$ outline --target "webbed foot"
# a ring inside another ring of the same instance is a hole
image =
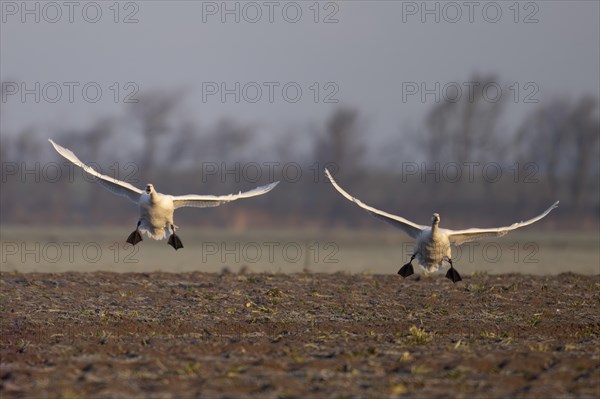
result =
[[[454,283],[459,282],[457,281],[462,281],[462,279],[459,273],[451,266],[446,275],[446,278],[450,279]]]
[[[412,263],[408,262],[410,263],[405,264],[398,272],[399,275],[405,278],[410,276],[410,275],[414,274],[414,269],[412,265]]]
[[[178,236],[177,237],[174,233],[169,237],[168,242],[169,246],[170,245],[176,250],[183,248],[183,245],[181,241]]]
[[[137,228],[135,231],[130,234],[126,241],[128,243],[134,246],[140,242],[143,241],[142,236],[139,230]]]

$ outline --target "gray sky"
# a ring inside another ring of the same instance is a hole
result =
[[[422,15],[422,2],[363,1],[318,3],[318,16],[313,2],[227,2],[227,7],[238,10],[239,24],[234,14],[222,15],[222,2],[179,2],[153,1],[120,3],[118,17],[112,2],[74,2],[71,22],[68,8],[62,1],[51,4],[29,1],[26,6],[39,11],[39,23],[35,14],[25,14],[21,2],[2,2],[0,79],[10,82],[24,82],[30,90],[39,81],[41,101],[37,104],[32,93],[23,102],[19,92],[2,100],[2,133],[15,133],[28,126],[53,129],[83,127],[102,116],[123,114],[123,98],[139,87],[140,91],[185,89],[184,115],[207,127],[223,116],[232,116],[243,122],[259,122],[274,136],[287,127],[321,123],[337,104],[323,102],[326,94],[343,104],[359,107],[365,117],[369,131],[383,139],[408,125],[417,126],[434,103],[434,95],[428,95],[422,103],[419,93],[403,99],[403,86],[436,88],[454,82],[465,89],[472,73],[498,73],[500,85],[514,87],[501,93],[511,98],[505,123],[514,126],[530,110],[557,96],[575,98],[584,94],[598,95],[600,88],[600,3],[596,1],[553,1],[519,2],[517,16],[514,2],[474,2],[471,11],[465,2],[427,2],[427,7],[440,12]],[[239,104],[230,93],[222,103],[219,93],[210,96],[207,91],[223,84],[232,89],[239,82]],[[102,96],[95,104],[83,98],[82,87],[91,82],[90,99],[96,87],[102,88]],[[76,82],[72,104],[69,100],[67,82]],[[55,84],[63,88],[57,103],[47,101],[56,97]],[[291,103],[298,87],[303,91],[298,103]],[[97,23],[87,22],[96,18],[97,8],[103,12]],[[298,8],[303,12],[297,23],[287,22],[296,18]],[[263,93],[256,103],[249,102],[257,97],[257,85]],[[269,102],[269,87],[273,87],[273,103]],[[123,23],[127,15],[138,23]],[[527,95],[540,103],[525,103]],[[287,101],[282,89],[288,83]],[[113,100],[119,86],[118,101]]]

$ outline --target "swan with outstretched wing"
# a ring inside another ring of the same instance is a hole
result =
[[[52,140],[48,140],[57,152],[66,159],[82,169],[89,174],[97,178],[97,182],[113,193],[127,198],[139,206],[139,218],[136,230],[129,235],[127,242],[134,245],[142,241],[141,231],[157,241],[168,237],[168,243],[176,250],[183,248],[182,242],[175,233],[176,227],[173,220],[174,210],[183,207],[213,207],[240,199],[258,196],[265,194],[272,190],[280,182],[275,182],[249,191],[220,196],[210,195],[199,195],[191,194],[180,196],[168,195],[157,192],[152,184],[146,184],[145,189],[141,190],[130,184],[102,174],[85,164],[71,151],[57,144]]]
[[[500,237],[511,231],[534,223],[545,217],[554,209],[558,207],[559,201],[557,201],[543,213],[533,218],[523,222],[515,223],[509,226],[496,228],[473,228],[462,230],[452,230],[437,227],[441,219],[438,213],[432,214],[431,226],[419,225],[399,216],[394,215],[376,209],[353,197],[338,185],[329,171],[325,168],[325,174],[336,190],[346,198],[364,209],[372,215],[404,231],[411,237],[416,240],[414,250],[409,262],[402,267],[398,272],[402,277],[408,277],[414,273],[412,262],[415,258],[427,272],[433,272],[441,268],[444,261],[450,264],[446,277],[455,282],[462,280],[459,274],[453,266],[451,254],[451,245],[459,246],[463,243],[489,237]]]

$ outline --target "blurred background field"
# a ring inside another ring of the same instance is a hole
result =
[[[600,32],[598,1],[490,2],[472,15],[457,2],[299,2],[304,18],[291,24],[284,19],[249,22],[234,15],[206,14],[206,5],[239,9],[262,2],[154,2],[99,3],[105,18],[92,24],[85,20],[48,22],[10,12],[0,27],[0,96],[0,240],[3,244],[1,270],[221,271],[226,265],[234,272],[245,266],[254,271],[332,271],[395,273],[411,254],[406,235],[383,224],[341,197],[324,179],[323,168],[328,167],[342,187],[367,204],[427,225],[434,211],[442,215],[441,227],[455,228],[503,226],[533,217],[559,199],[561,206],[535,225],[496,241],[503,253],[497,261],[488,240],[473,248],[474,258],[457,261],[459,271],[558,273],[565,271],[600,274]],[[121,245],[138,221],[135,206],[97,186],[53,151],[48,141],[50,137],[102,172],[140,187],[152,182],[158,192],[172,194],[228,194],[280,179],[281,183],[270,194],[210,209],[181,209],[174,215],[186,249],[176,253],[164,242],[146,240],[132,253]],[[79,261],[57,256],[53,242],[78,244]],[[272,262],[264,252],[255,263],[252,243],[277,242]],[[91,243],[98,243],[103,255],[96,262],[83,259],[80,249]],[[110,18],[119,5],[136,14],[131,24]],[[100,88],[104,96],[92,102],[80,90],[88,85]],[[288,85],[302,89],[302,97],[293,102],[280,91]],[[499,20],[492,22],[480,13],[489,6],[500,7]],[[299,247],[305,252],[293,262],[285,260],[281,249],[289,243],[290,258]],[[225,261],[211,244],[235,246]],[[461,6],[461,20],[448,22],[444,12]],[[246,89],[258,88],[264,93],[256,102]],[[277,87],[275,98],[267,96],[267,82]],[[26,2],[6,2],[20,12]],[[76,88],[74,98],[67,96],[67,83]],[[339,264],[323,261],[334,252]],[[124,262],[128,253],[140,262]],[[407,13],[407,6],[419,8],[417,13]],[[23,262],[20,254],[33,246]],[[64,95],[52,97],[57,86]]]
[[[0,269],[5,272],[46,272],[51,273],[71,271],[151,272],[155,271],[176,272],[200,271],[207,272],[256,272],[287,273],[302,272],[395,274],[410,256],[413,243],[402,234],[386,226],[379,230],[324,229],[280,230],[266,229],[236,233],[226,229],[195,229],[188,226],[180,230],[185,249],[176,252],[163,241],[145,240],[134,249],[123,241],[130,231],[120,227],[89,229],[84,227],[55,229],[8,227],[2,230],[2,262]],[[507,273],[542,274],[557,274],[567,272],[597,275],[600,256],[596,235],[591,233],[555,232],[534,230],[513,233],[499,239],[489,240],[455,249],[455,267],[465,275],[482,272],[492,274]]]

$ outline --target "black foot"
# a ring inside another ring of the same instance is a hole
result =
[[[135,246],[137,244],[143,240],[141,235],[138,229],[135,230],[135,231],[130,234],[126,241],[128,243]]]
[[[409,261],[409,263],[405,264],[398,272],[399,275],[405,278],[410,276],[410,275],[414,274],[414,270],[412,265]]]
[[[181,241],[178,236],[177,237],[174,233],[169,237],[168,242],[169,246],[170,245],[176,250],[177,250],[184,247]]]
[[[462,280],[459,273],[451,266],[446,275],[446,279],[447,278],[453,281],[453,283],[455,283]]]

